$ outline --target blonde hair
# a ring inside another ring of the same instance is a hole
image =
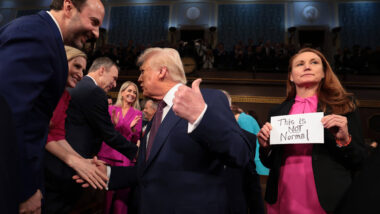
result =
[[[137,61],[137,65],[140,66],[144,62],[149,59],[151,59],[150,63],[150,67],[151,66],[156,68],[165,67],[168,69],[171,79],[176,82],[180,82],[184,84],[187,82],[182,62],[179,54],[177,50],[170,48],[159,48],[155,47],[157,48],[149,48],[144,51],[139,57]],[[152,59],[153,56],[157,56],[153,58]]]
[[[338,114],[343,114],[351,112],[356,109],[356,105],[351,93],[348,93],[343,87],[340,82],[338,78],[334,73],[332,69],[327,60],[322,53],[317,50],[310,48],[303,48],[289,60],[288,74],[287,85],[287,100],[293,99],[296,95],[296,88],[294,83],[290,81],[290,77],[292,70],[292,65],[295,58],[301,54],[307,52],[311,52],[317,55],[321,59],[325,76],[320,82],[317,92],[318,100],[319,104],[324,112],[327,112],[327,108],[331,108],[331,113]]]
[[[120,106],[121,108],[123,103],[122,98],[122,92],[126,90],[130,85],[133,85],[135,88],[137,93],[136,94],[136,98],[132,106],[136,109],[139,110],[140,110],[139,99],[139,92],[138,88],[136,84],[130,81],[125,81],[120,88],[117,99],[115,105],[116,106]]]
[[[87,55],[85,53],[78,49],[70,46],[64,46],[67,58],[67,61],[69,61],[77,57],[85,57],[83,58],[87,59]]]

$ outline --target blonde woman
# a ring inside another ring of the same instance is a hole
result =
[[[111,116],[111,119],[117,131],[118,131],[128,140],[135,143],[139,140],[142,126],[142,112],[140,111],[139,100],[138,102],[139,93],[137,85],[131,81],[127,81],[121,86],[116,103],[113,105],[109,106],[109,112]],[[110,191],[107,192],[105,213],[110,213],[112,209],[114,214],[119,213],[123,214],[127,213],[127,201],[129,189],[122,189],[124,190]],[[99,159],[104,161],[113,166],[129,166],[133,165],[133,162],[120,153],[103,142],[100,152],[98,153]]]
[[[57,177],[62,178],[62,174],[70,179],[73,174],[73,171],[61,171],[56,162],[55,159],[59,158],[62,162],[58,162],[58,164],[64,164],[68,165],[94,188],[102,189],[106,187],[105,181],[108,180],[106,175],[99,171],[90,159],[85,159],[73,149],[65,138],[65,125],[66,113],[71,97],[67,90],[65,90],[54,112],[50,122],[48,137],[45,149],[50,152],[45,155],[45,177],[46,195],[44,196],[45,202],[45,208],[46,213],[66,212],[62,209],[64,202],[62,198],[67,196],[60,194],[60,190],[63,186],[62,184],[55,182]],[[68,74],[66,86],[73,89],[83,76],[83,72],[86,68],[87,57],[85,53],[75,48],[69,46],[65,46],[65,49],[68,62]]]

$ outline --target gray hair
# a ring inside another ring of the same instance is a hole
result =
[[[177,50],[170,48],[160,48],[154,47],[156,48],[149,48],[144,51],[139,57],[137,61],[137,65],[140,66],[144,62],[149,59],[153,59],[150,62],[150,66],[157,68],[164,67],[168,68],[169,74],[169,75],[173,81],[178,82],[180,82],[184,84],[187,82],[182,62],[179,54]],[[156,56],[153,58],[151,57]]]
[[[89,69],[88,73],[97,71],[99,68],[104,67],[108,73],[109,69],[113,66],[116,66],[119,71],[119,68],[114,61],[107,57],[102,57],[95,59],[95,60]]]
[[[224,90],[220,89],[220,91],[222,91],[226,96],[228,100],[230,108],[232,105],[232,99],[228,92]]]
[[[145,101],[144,108],[145,106],[148,102],[151,102],[152,103],[151,107],[156,110],[157,110],[158,104],[159,103],[155,102],[151,99],[148,99]]]

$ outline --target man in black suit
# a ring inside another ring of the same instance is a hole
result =
[[[147,99],[145,103],[143,111],[144,119],[142,125],[142,136],[145,132],[147,127],[148,122],[152,119],[156,111],[158,106],[156,102],[155,102],[151,99]]]
[[[106,92],[115,87],[118,76],[118,68],[112,60],[106,57],[102,57],[95,60],[89,70],[88,75],[84,77],[73,89],[69,89],[71,100],[67,111],[66,126],[66,139],[75,151],[85,158],[93,158],[99,151],[103,141],[132,160],[135,156],[137,151],[136,145],[126,140],[120,133],[115,130],[108,112],[108,105]],[[53,155],[48,153],[46,163],[46,187],[47,191],[46,202],[46,213],[67,213],[72,209],[81,193],[81,188],[70,179],[74,174],[73,170]]]

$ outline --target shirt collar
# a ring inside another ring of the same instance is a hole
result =
[[[94,85],[98,85],[94,78],[88,75],[85,75],[88,77],[93,80],[93,82],[96,84]]]
[[[177,84],[170,89],[166,94],[163,99],[167,106],[171,108],[173,104],[173,100],[175,96],[175,92],[179,89],[177,88],[183,84],[181,83],[179,83]]]
[[[48,11],[46,11],[51,17],[57,26],[59,30],[62,40],[63,40],[63,36],[59,25],[57,21],[52,14]]]

